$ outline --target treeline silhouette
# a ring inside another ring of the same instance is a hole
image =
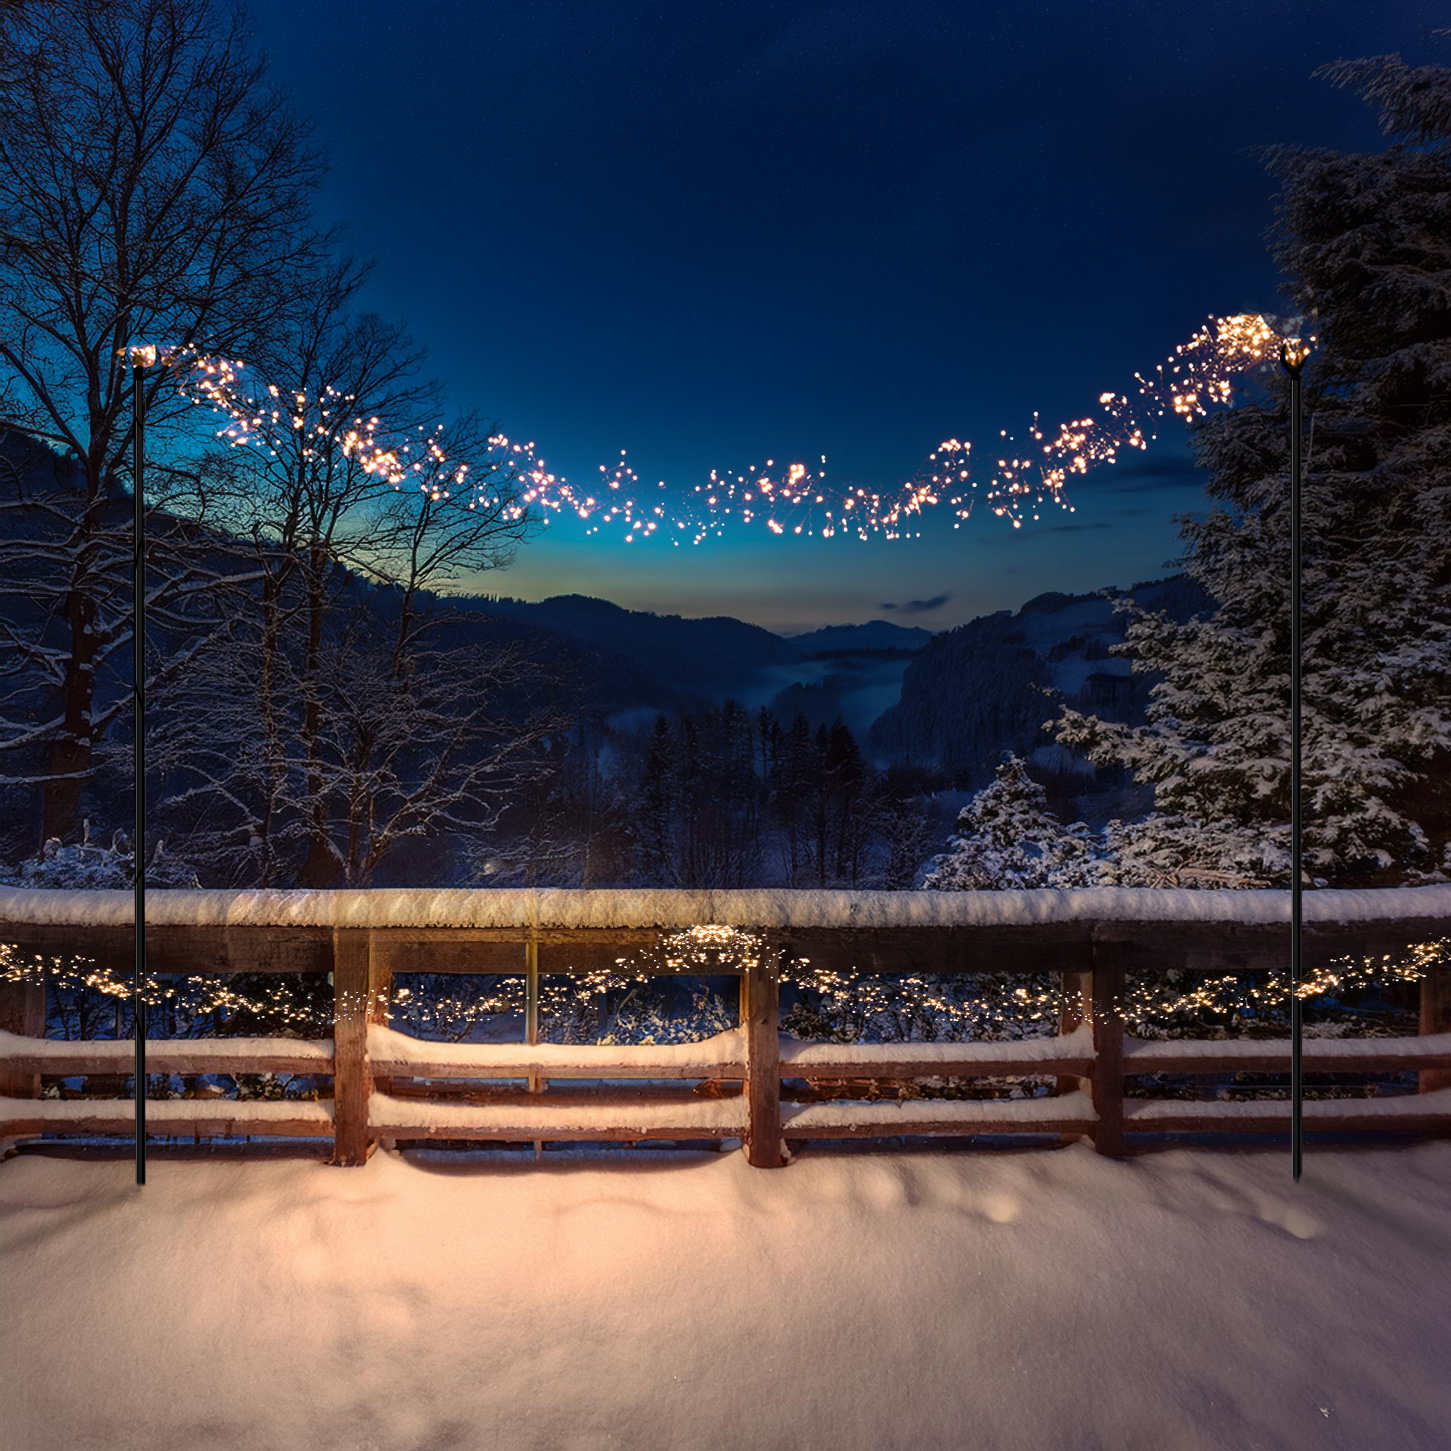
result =
[[[936,782],[928,771],[875,770],[867,763],[845,719],[813,729],[802,712],[786,723],[766,706],[752,713],[733,698],[715,706],[625,727],[586,722],[550,742],[551,771],[528,785],[500,820],[493,845],[477,863],[482,878],[531,885],[738,887],[763,885],[907,887],[942,833],[929,797]]]

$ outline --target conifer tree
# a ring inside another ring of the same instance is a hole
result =
[[[640,781],[638,825],[640,867],[645,881],[653,886],[674,882],[674,841],[677,809],[675,742],[669,722],[663,714],[656,718]]]
[[[1064,827],[1048,809],[1044,789],[1028,775],[1024,760],[1011,755],[997,769],[995,782],[974,796],[958,816],[958,833],[949,839],[947,851],[936,858],[922,885],[931,890],[966,890],[1082,886],[1094,881],[1096,856],[1092,834],[1080,822]]]

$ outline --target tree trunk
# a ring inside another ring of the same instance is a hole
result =
[[[318,694],[324,612],[324,576],[327,566],[326,557],[313,553],[309,582],[307,654],[304,679],[306,694],[303,718],[303,739],[306,764],[305,798],[310,822],[307,856],[302,875],[302,885],[311,888],[325,888],[335,885],[337,878],[337,863],[328,848],[327,803],[324,797],[320,764],[322,709]]]
[[[62,724],[48,751],[48,778],[44,787],[41,842],[52,837],[64,841],[75,837],[80,824],[83,787],[93,761],[92,716],[94,703],[97,605],[91,593],[94,583],[92,575],[98,535],[103,522],[104,493],[99,464],[92,460],[87,469],[87,505],[78,520],[65,613],[68,647],[62,690]]]

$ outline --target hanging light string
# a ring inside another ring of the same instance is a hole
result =
[[[215,411],[223,421],[216,434],[237,447],[257,448],[276,458],[286,438],[309,459],[332,450],[396,488],[417,487],[436,500],[452,497],[516,520],[533,507],[545,515],[577,514],[591,536],[608,528],[629,543],[660,536],[676,545],[699,544],[731,527],[758,527],[778,536],[918,538],[927,510],[945,504],[961,527],[980,496],[993,514],[1020,528],[1050,505],[1072,512],[1066,490],[1071,479],[1149,445],[1166,416],[1188,421],[1230,401],[1239,376],[1277,362],[1282,341],[1308,351],[1316,339],[1288,333],[1271,315],[1242,314],[1211,319],[1154,371],[1135,374],[1136,388],[1128,393],[1103,392],[1096,410],[1047,432],[1035,411],[1023,438],[1000,429],[993,465],[980,486],[970,463],[971,444],[953,437],[939,444],[916,475],[894,490],[878,491],[851,484],[828,484],[825,454],[817,465],[768,459],[739,470],[716,470],[680,497],[662,481],[645,490],[624,449],[612,465],[601,464],[595,487],[582,488],[548,469],[535,444],[495,433],[477,463],[449,460],[442,428],[395,431],[379,416],[355,411],[356,397],[329,387],[316,396],[252,381],[244,361],[205,355],[194,349],[131,348],[132,362],[170,367],[184,396]]]
[[[1054,1032],[1067,1001],[1055,974],[884,975],[843,971],[788,957],[779,964],[782,983],[813,994],[824,1015],[913,1036],[927,1030],[954,1038],[990,1038]],[[698,978],[759,968],[766,938],[740,929],[707,926],[663,935],[659,943],[606,969],[547,975],[541,984],[541,1015],[565,1033],[597,1019],[607,994],[633,991],[663,976]],[[197,1021],[215,1015],[266,1024],[275,1035],[326,1036],[334,1021],[334,1001],[310,1001],[285,979],[243,989],[224,977],[150,977],[142,990],[147,1006]],[[1120,1005],[1125,1022],[1134,1033],[1167,1019],[1204,1013],[1272,1020],[1286,1012],[1290,996],[1287,972],[1200,977],[1172,971],[1131,977]],[[464,1037],[477,1025],[524,1009],[524,977],[487,978],[487,988],[469,993],[443,993],[400,985],[387,1004],[387,1020],[423,1036]],[[1342,957],[1305,975],[1299,995],[1305,1001],[1418,982],[1433,968],[1451,963],[1451,937],[1375,957]],[[12,945],[0,944],[0,984],[42,984],[71,994],[88,993],[123,1004],[131,999],[131,976],[84,957],[27,955]]]

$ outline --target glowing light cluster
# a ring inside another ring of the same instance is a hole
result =
[[[132,348],[132,360],[145,367],[163,363],[174,371],[185,395],[226,419],[217,435],[238,446],[262,448],[275,458],[285,437],[306,461],[333,451],[395,487],[416,486],[438,500],[463,492],[470,508],[497,509],[516,519],[532,507],[544,515],[576,514],[592,536],[608,528],[628,543],[660,536],[679,546],[721,536],[729,526],[760,527],[775,535],[903,539],[918,536],[925,512],[944,502],[960,523],[969,517],[977,499],[1016,528],[1051,504],[1072,512],[1066,493],[1070,479],[1148,446],[1160,420],[1171,417],[1187,421],[1230,402],[1238,375],[1277,362],[1283,343],[1289,356],[1303,361],[1316,339],[1283,332],[1271,316],[1246,314],[1210,320],[1151,374],[1137,374],[1133,395],[1103,392],[1095,410],[1047,432],[1035,411],[1023,441],[1001,429],[991,469],[979,486],[971,465],[971,443],[953,437],[940,443],[914,478],[887,492],[827,483],[825,454],[817,466],[771,459],[739,470],[716,470],[681,498],[661,481],[647,490],[623,450],[613,466],[600,465],[597,486],[583,489],[548,469],[533,444],[498,434],[489,439],[485,467],[451,462],[442,447],[442,429],[394,432],[377,416],[353,412],[354,396],[328,389],[319,397],[249,384],[244,363],[183,350]],[[517,479],[517,492],[501,493],[487,479]]]
[[[661,934],[658,943],[640,950],[635,956],[616,959],[620,970],[704,976],[721,973],[747,972],[757,970],[763,958],[766,938],[760,933],[723,925],[707,924]],[[809,959],[799,958],[803,967]]]

